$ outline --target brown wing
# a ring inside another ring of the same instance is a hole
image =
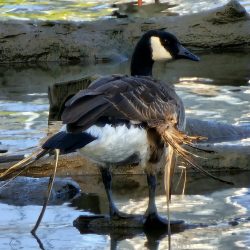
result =
[[[137,121],[146,123],[152,127],[170,120],[174,118],[178,120],[178,118],[183,110],[182,104],[172,88],[168,86],[156,81],[149,77],[116,76],[102,78],[92,83],[89,88],[79,92],[66,103],[62,118],[63,122],[68,125],[68,129],[73,132],[75,131],[84,130],[95,123],[100,117],[116,117],[120,119]]]

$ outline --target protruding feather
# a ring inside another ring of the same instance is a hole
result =
[[[166,143],[172,147],[175,152],[176,152],[186,161],[194,168],[198,170],[207,176],[212,178],[218,181],[232,185],[233,185],[233,183],[222,179],[213,175],[201,167],[194,163],[193,159],[191,158],[192,154],[181,146],[184,144],[193,146],[193,142],[196,141],[200,141],[198,140],[204,139],[204,137],[196,136],[189,136],[185,134],[177,129],[176,129],[174,125],[170,126],[163,125],[157,128],[162,137]],[[168,197],[170,197],[170,194],[167,194]]]

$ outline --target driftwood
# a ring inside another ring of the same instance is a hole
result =
[[[125,249],[125,248],[120,247],[120,242],[127,239],[132,239],[135,237],[140,237],[145,236],[146,238],[143,245],[137,244],[136,239],[131,242],[131,247],[128,247],[128,249],[148,249],[152,250],[163,249],[169,249],[168,242],[166,239],[167,232],[163,230],[145,230],[133,228],[104,228],[106,227],[100,228],[89,228],[88,223],[84,223],[84,219],[87,222],[93,220],[98,220],[98,216],[91,218],[86,217],[88,216],[81,216],[74,221],[73,225],[83,234],[91,234],[108,235],[110,238],[110,250]],[[175,232],[172,228],[172,234],[181,232],[185,230],[198,228],[199,229],[210,227],[215,227],[215,223],[209,225],[198,223],[200,224],[192,225],[182,224],[182,230],[177,230]],[[250,221],[247,219],[245,220],[241,218],[237,218],[227,223],[231,226],[235,226],[242,222],[242,221],[246,222]],[[187,249],[188,241],[188,237],[183,245],[183,249]],[[178,243],[174,246],[178,245],[177,250],[179,247]]]
[[[250,47],[250,19],[249,15],[246,11],[236,0],[232,0],[226,5],[219,8],[201,13],[183,16],[175,16],[143,18],[127,18],[97,21],[93,22],[62,22],[40,21],[20,21],[12,20],[0,22],[0,63],[19,62],[30,62],[47,61],[70,62],[76,63],[87,60],[94,62],[101,60],[106,60],[118,59],[125,55],[130,56],[135,43],[143,32],[152,29],[166,29],[177,35],[185,45],[204,49],[232,47]]]

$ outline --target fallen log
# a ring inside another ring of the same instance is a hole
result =
[[[166,29],[177,35],[184,45],[194,47],[201,49],[214,48],[241,47],[250,48],[250,19],[249,15],[246,11],[236,0],[232,0],[226,5],[216,9],[196,14],[181,16],[168,16],[145,18],[128,18],[104,20],[92,22],[32,21],[24,21],[16,20],[0,21],[0,63],[51,61],[78,63],[87,60],[93,62],[102,60],[107,61],[115,59],[120,59],[125,56],[130,56],[136,42],[143,32],[152,29]]]

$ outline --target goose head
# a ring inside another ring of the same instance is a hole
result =
[[[135,47],[131,62],[131,75],[142,75],[146,76],[148,75],[152,75],[152,69],[154,61],[165,61],[181,59],[186,59],[194,61],[199,61],[200,59],[181,44],[179,40],[171,33],[159,30],[152,30],[145,33],[141,38]]]

